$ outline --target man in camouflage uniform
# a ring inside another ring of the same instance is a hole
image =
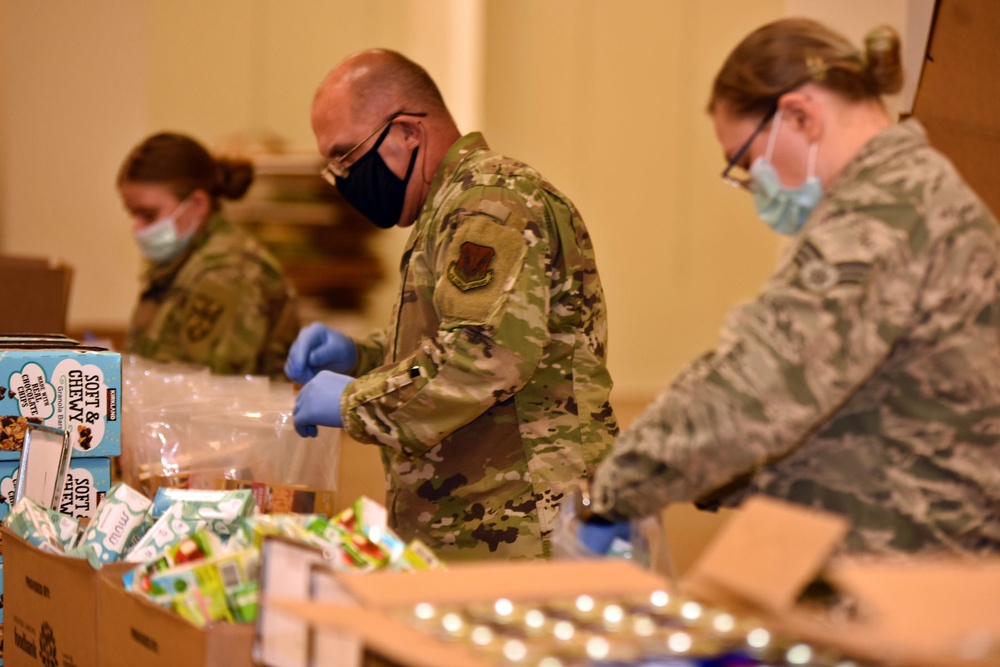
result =
[[[995,220],[946,159],[929,146],[918,122],[908,121],[880,132],[845,166],[783,256],[776,271],[756,300],[733,311],[724,323],[718,348],[690,365],[627,431],[623,432],[592,480],[593,512],[615,521],[650,514],[671,502],[724,497],[728,493],[760,493],[845,515],[853,524],[845,545],[847,551],[885,552],[939,550],[959,552],[1000,551],[1000,234]]]
[[[253,238],[216,213],[198,230],[185,253],[168,263],[151,265],[129,328],[125,345],[126,352],[162,362],[177,361],[206,366],[216,373],[277,375],[281,373],[289,348],[299,329],[294,296],[275,259]]]
[[[331,72],[318,91],[312,114],[320,152],[329,157],[339,190],[372,220],[413,227],[401,264],[402,289],[386,331],[346,344],[346,361],[319,364],[322,347],[338,340],[318,324],[304,330],[291,351],[286,371],[294,381],[309,380],[298,397],[296,427],[313,434],[315,424],[340,425],[357,441],[379,445],[387,478],[390,525],[406,538],[420,538],[447,560],[490,557],[529,558],[549,556],[549,535],[559,499],[594,469],[618,428],[608,399],[612,384],[606,366],[606,312],[591,239],[574,205],[530,167],[492,152],[480,133],[460,135],[435,86],[420,67],[391,51],[366,51],[349,58]],[[372,211],[345,174],[363,171],[371,159],[383,161],[405,188],[405,196],[387,217]]]

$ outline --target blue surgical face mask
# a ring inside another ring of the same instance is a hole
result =
[[[134,231],[134,237],[143,255],[155,263],[160,264],[168,262],[181,254],[187,247],[197,227],[193,225],[188,232],[181,234],[177,230],[176,220],[186,207],[189,200],[185,199],[171,214],[140,229]]]
[[[793,236],[801,229],[823,195],[822,185],[815,173],[815,166],[818,143],[810,144],[806,180],[799,186],[793,189],[782,185],[771,162],[771,157],[780,122],[780,111],[775,114],[773,126],[769,137],[765,155],[756,159],[750,169],[750,189],[758,215],[768,226],[783,235]]]

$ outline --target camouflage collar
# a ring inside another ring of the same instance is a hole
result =
[[[489,148],[482,133],[478,132],[473,132],[463,136],[452,145],[446,154],[438,168],[430,186],[421,216],[425,213],[428,208],[436,208],[436,198],[443,185],[451,181],[455,174],[459,172],[463,164],[469,157],[478,152],[488,150]]]
[[[209,219],[196,233],[187,249],[175,259],[165,264],[150,264],[144,275],[145,282],[152,286],[170,282],[193,253],[206,244],[209,238],[218,232],[231,226],[219,213],[215,213]]]
[[[856,181],[862,173],[885,162],[895,156],[928,145],[925,130],[917,119],[911,118],[891,126],[873,137],[845,166],[830,187],[830,192],[834,192],[843,184],[850,184]]]

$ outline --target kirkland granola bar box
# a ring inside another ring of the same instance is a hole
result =
[[[104,349],[81,346],[74,341],[66,342],[40,339],[30,342],[0,337],[0,460],[19,460],[26,424],[34,422],[69,431],[73,446],[73,458],[118,456],[121,451],[120,397],[121,393],[121,354]]]
[[[91,519],[95,515],[98,504],[103,500],[111,485],[111,459],[102,457],[86,457],[72,460],[64,482],[60,502],[54,509],[78,519]],[[4,518],[10,511],[13,504],[19,470],[19,460],[0,460],[0,519]]]

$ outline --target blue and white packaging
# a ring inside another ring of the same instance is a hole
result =
[[[118,456],[121,452],[120,397],[122,393],[121,356],[118,352],[80,346],[25,347],[0,340],[0,415],[8,432],[0,433],[0,460],[19,459],[18,428],[23,431],[23,420],[32,420],[69,432],[73,448],[73,458]]]
[[[63,487],[61,499],[55,510],[79,519],[94,517],[99,503],[106,495],[111,486],[111,458],[81,458],[72,460]],[[18,461],[0,461],[0,520],[11,511],[18,474]]]

